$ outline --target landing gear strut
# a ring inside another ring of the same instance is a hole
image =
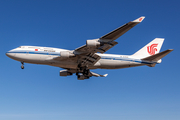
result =
[[[80,80],[89,79],[90,75],[90,72],[87,66],[81,67],[80,63],[78,66],[78,71],[76,73],[78,80]]]
[[[24,69],[24,62],[21,62],[22,66],[21,64],[21,69]]]
[[[83,71],[83,74],[87,76],[88,76],[90,72],[89,69],[85,68]]]

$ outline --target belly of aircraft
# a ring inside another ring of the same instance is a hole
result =
[[[100,63],[100,67],[99,65],[98,68],[105,69],[114,69],[125,68],[138,66],[143,65],[141,63],[133,62],[134,61],[129,61],[115,60],[108,60],[100,59],[98,62]]]
[[[77,67],[77,63],[73,62],[75,61],[61,60],[56,60],[52,59],[56,56],[49,55],[45,55],[31,54],[15,54],[11,55],[11,58],[18,61],[28,63],[37,64],[48,65],[58,67],[65,68],[69,68],[76,69]]]

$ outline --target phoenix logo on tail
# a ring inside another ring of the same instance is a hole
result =
[[[150,55],[154,55],[157,50],[158,49],[154,47],[157,47],[158,44],[152,44],[152,45],[147,47],[147,50]]]

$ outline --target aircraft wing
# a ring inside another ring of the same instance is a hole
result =
[[[103,53],[105,52],[117,44],[119,44],[113,40],[115,40],[122,35],[132,28],[136,25],[143,21],[144,17],[143,16],[133,21],[129,22],[126,24],[118,28],[103,36],[98,39],[91,40],[87,40],[86,45],[84,45],[74,50],[77,52],[83,53],[86,52],[91,52],[89,53],[93,52],[95,53],[98,52]],[[99,45],[92,46],[95,44],[98,44],[99,42]],[[88,44],[88,43],[90,43],[89,47]]]
[[[98,53],[97,52],[103,53],[105,52],[117,44],[119,43],[113,40],[115,40],[122,35],[132,28],[136,25],[143,21],[144,17],[143,16],[122,26],[103,36],[98,39],[88,40],[86,41],[86,45],[84,45],[74,50],[74,54],[77,56],[78,56],[80,63],[84,63],[84,65],[95,64],[100,58],[101,57],[94,53]]]

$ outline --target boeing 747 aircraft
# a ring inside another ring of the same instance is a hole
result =
[[[169,49],[159,53],[164,40],[163,38],[156,38],[149,43],[145,46],[135,53],[131,55],[122,55],[102,54],[119,43],[115,41],[115,40],[139,23],[142,22],[145,17],[143,16],[139,18],[124,25],[105,35],[97,39],[87,40],[86,44],[74,50],[69,50],[49,47],[29,46],[21,46],[17,48],[11,50],[6,53],[7,56],[13,59],[21,62],[21,68],[24,69],[24,63],[40,64],[47,65],[64,68],[65,70],[60,70],[60,76],[68,76],[72,75],[76,73],[78,80],[83,80],[93,76],[100,77],[106,77],[108,74],[102,75],[98,74],[90,71],[90,69],[116,69],[132,67],[141,66],[146,65],[153,68],[156,64],[161,63],[161,59],[172,51],[174,49]]]

